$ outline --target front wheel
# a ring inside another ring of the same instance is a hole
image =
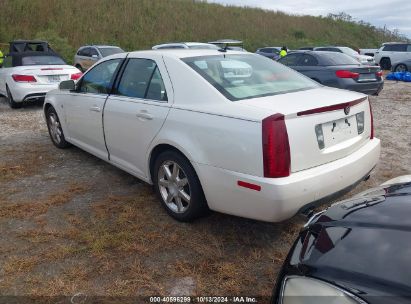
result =
[[[188,222],[207,214],[208,208],[200,182],[193,168],[188,160],[180,154],[174,151],[166,151],[159,155],[154,164],[153,177],[154,186],[158,196],[169,215],[179,221]]]
[[[58,116],[55,110],[51,105],[46,111],[46,115],[47,125],[50,137],[54,145],[59,148],[66,148],[70,146],[70,143],[67,142],[64,135]]]
[[[7,100],[10,107],[13,109],[21,108],[22,106],[22,102],[15,102],[11,93],[8,86],[6,85],[7,96]]]

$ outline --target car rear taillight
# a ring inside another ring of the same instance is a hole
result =
[[[378,71],[377,73],[376,71],[376,76],[378,77],[382,77],[383,73],[382,71]]]
[[[369,99],[370,118],[370,126],[371,128],[370,139],[373,139],[374,137],[374,129],[373,116],[371,104],[371,102]]]
[[[80,72],[81,73],[72,74],[71,76],[71,80],[77,80],[84,74]]]
[[[15,82],[37,82],[34,76],[30,75],[23,75],[17,74],[13,74],[12,77]]]
[[[290,150],[288,136],[284,118],[284,115],[278,113],[262,120],[262,133],[263,155],[264,173],[264,177],[272,178],[285,177],[290,175]]]
[[[352,72],[347,70],[337,70],[335,73],[338,78],[357,78],[359,77],[359,73]]]

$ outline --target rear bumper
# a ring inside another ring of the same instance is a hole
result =
[[[51,84],[41,84],[19,83],[10,83],[9,88],[15,102],[20,102],[44,98],[45,94],[50,91],[58,88],[59,83]]]
[[[344,158],[313,168],[293,173],[289,177],[272,179],[247,175],[206,165],[194,164],[197,170],[210,209],[220,212],[253,219],[271,222],[277,222],[285,220],[293,216],[300,210],[314,202],[323,201],[327,198],[332,198],[341,195],[351,187],[368,175],[378,162],[380,151],[380,139],[373,139],[354,153]],[[244,188],[237,185],[238,180],[261,186],[260,191]]]
[[[383,88],[384,83],[383,80],[375,82],[357,82],[350,80],[354,83],[349,83],[344,85],[342,88],[345,89],[362,93],[368,95],[378,95]]]

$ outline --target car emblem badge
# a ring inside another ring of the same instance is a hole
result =
[[[347,116],[348,115],[350,111],[350,107],[348,106],[344,108],[344,112]]]

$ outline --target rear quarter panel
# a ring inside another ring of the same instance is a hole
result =
[[[172,108],[163,127],[152,144],[153,147],[163,143],[169,144],[180,150],[192,162],[256,176],[262,176],[263,169],[262,156],[261,131],[261,123],[223,116],[199,112],[178,108]]]

